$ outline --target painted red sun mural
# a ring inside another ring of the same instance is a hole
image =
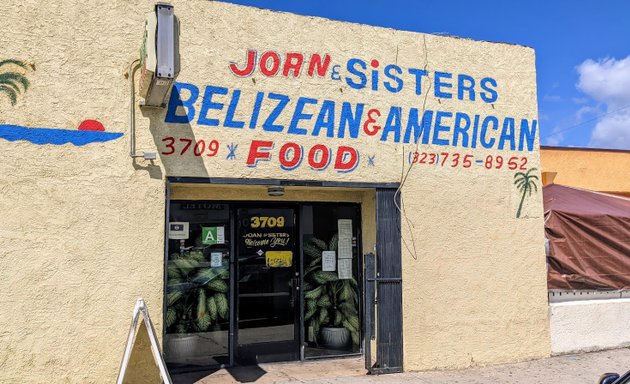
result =
[[[96,120],[87,119],[87,120],[82,121],[79,125],[78,130],[83,131],[93,131],[104,132],[105,128],[103,124]]]

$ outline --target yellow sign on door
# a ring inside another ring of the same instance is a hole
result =
[[[267,267],[273,268],[292,267],[292,251],[267,251],[265,253],[266,263]]]

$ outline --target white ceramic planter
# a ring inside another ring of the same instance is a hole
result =
[[[168,335],[164,347],[165,361],[178,361],[195,356],[199,339],[196,335],[183,334],[181,335]]]
[[[351,337],[350,332],[348,329],[341,327],[322,327],[320,330],[320,338],[322,346],[326,348],[337,349],[343,349],[347,347]]]

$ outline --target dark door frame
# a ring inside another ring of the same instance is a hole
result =
[[[300,220],[299,203],[295,202],[269,201],[233,201],[228,203],[230,206],[230,221],[232,226],[235,226],[235,235],[239,233],[234,223],[238,220],[238,210],[250,208],[285,208],[292,209],[294,213],[294,235],[299,236],[299,226]],[[233,355],[233,359],[238,359],[239,333],[238,324],[240,303],[238,302],[239,296],[238,277],[240,273],[238,259],[238,240],[236,235],[233,239],[232,251],[230,257],[231,261],[234,265],[234,289],[232,293],[234,296],[233,304],[235,317],[230,322],[230,326],[234,325],[234,334],[232,335],[229,344],[234,344]],[[295,353],[297,357],[296,361],[299,361],[301,356],[301,335],[300,328],[302,315],[301,304],[301,299],[294,304],[294,331]],[[298,263],[297,270],[300,280],[302,271],[301,252],[301,239],[297,240],[294,245],[298,257],[293,259]],[[291,295],[297,295],[299,291],[296,287],[292,287]]]

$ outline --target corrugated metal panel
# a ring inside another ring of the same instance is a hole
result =
[[[375,328],[375,299],[376,273],[375,256],[373,253],[369,253],[364,256],[364,324],[364,340],[365,366],[368,371],[372,372],[372,341],[375,340],[376,333]]]
[[[377,346],[376,361],[372,371],[378,373],[402,372],[403,368],[402,298],[402,281],[401,244],[400,213],[397,207],[399,200],[395,189],[376,189],[376,220],[377,226],[376,263],[377,274],[375,279],[377,299],[376,312],[376,342]]]

